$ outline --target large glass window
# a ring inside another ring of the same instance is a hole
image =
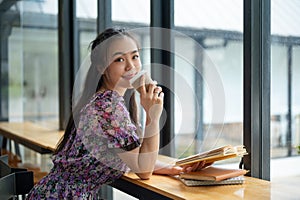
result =
[[[300,143],[300,94],[298,89],[300,82],[300,50],[300,30],[299,26],[300,20],[297,14],[300,8],[300,2],[295,0],[285,1],[275,0],[271,0],[271,36],[272,40],[271,47],[271,127],[271,180],[274,181],[278,180],[282,181],[281,177],[290,177],[288,178],[284,178],[293,181],[292,177],[296,177],[300,175],[295,166],[300,164],[300,157],[295,157],[298,153],[296,148]],[[285,170],[283,170],[279,165],[286,165]],[[280,161],[285,163],[281,164]]]
[[[13,121],[32,120],[30,121],[51,120],[58,121],[58,42],[57,23],[58,1],[47,0],[43,1],[19,1],[11,7],[10,12],[17,17],[9,24],[11,27],[11,31],[8,37],[8,53],[9,97],[9,120]]]
[[[184,36],[175,38],[175,52],[180,53],[175,56],[175,88],[176,99],[175,102],[175,135],[176,150],[175,155],[179,157],[191,154],[229,144],[234,145],[238,145],[242,144],[243,126],[243,37],[243,1],[235,0],[214,0],[210,1],[200,0],[187,0],[185,1],[175,0],[174,22],[177,30],[186,35]]]
[[[1,19],[0,24],[1,27],[0,32],[1,39],[0,56],[1,83],[0,98],[1,107],[0,112],[1,116],[1,120],[14,121],[30,121],[42,123],[46,123],[49,127],[58,128],[58,110],[59,106],[58,89],[58,74],[58,24],[58,1],[53,0],[33,1],[22,0],[17,1],[4,0],[0,2],[0,15]],[[20,153],[22,158],[22,162],[27,162],[27,160],[31,160],[41,165],[42,170],[48,169],[51,165],[50,158],[45,156],[46,163],[36,158],[41,158],[41,154],[36,154],[20,145]]]

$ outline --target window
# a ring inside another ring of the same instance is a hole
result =
[[[150,0],[138,0],[140,1],[132,0],[112,0],[112,11],[111,9],[112,15],[112,20],[115,25],[119,24],[117,23],[119,22],[123,22],[131,24],[129,25],[138,24],[149,25],[150,23]]]
[[[242,144],[243,126],[243,37],[243,1],[239,1],[233,0],[229,1],[219,0],[208,1],[200,0],[187,0],[185,1],[175,0],[174,20],[175,25],[175,29],[185,34],[183,37],[176,37],[175,42],[175,52],[184,52],[180,55],[175,55],[175,71],[177,75],[174,80],[176,97],[175,104],[175,135],[175,140],[176,156],[179,157],[210,149],[227,144],[238,145]]]
[[[97,17],[97,1],[93,0],[89,0],[83,1],[77,0],[76,3],[76,15],[78,22],[79,28],[78,26],[79,37],[79,41],[80,55],[79,64],[81,64],[86,56],[88,55],[88,48],[91,41],[96,38],[97,32],[97,25],[96,21]]]
[[[271,0],[271,36],[272,40],[271,47],[271,100],[271,128],[271,181],[282,181],[281,177],[296,177],[299,173],[294,166],[299,162],[300,157],[294,157],[298,154],[296,146],[300,145],[300,95],[298,87],[300,83],[300,71],[299,67],[300,63],[300,29],[298,25],[300,21],[296,14],[300,8],[300,1],[289,1]],[[283,170],[278,166],[283,165],[278,161],[285,162],[286,170]]]
[[[7,13],[14,14],[19,17],[13,19],[9,25],[11,29],[11,33],[8,37],[8,65],[9,93],[9,120],[13,121],[32,120],[30,121],[51,120],[58,120],[58,51],[57,17],[57,1],[48,0],[44,1],[20,1],[11,7]]]

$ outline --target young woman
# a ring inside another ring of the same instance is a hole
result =
[[[145,77],[141,78],[140,103],[146,114],[145,127],[143,131],[139,124],[134,92],[129,80],[142,69],[139,54],[139,47],[136,39],[123,29],[110,28],[101,33],[91,44],[91,65],[88,72],[82,96],[76,105],[70,118],[63,137],[52,158],[54,166],[46,177],[36,184],[28,195],[27,199],[96,199],[101,185],[110,183],[119,178],[126,172],[130,170],[134,172],[142,179],[149,179],[152,173],[165,174],[177,174],[183,171],[195,170],[203,167],[204,163],[200,163],[182,168],[168,165],[162,168],[163,164],[157,161],[159,146],[159,121],[163,108],[164,93],[161,88],[154,83],[145,86]]]

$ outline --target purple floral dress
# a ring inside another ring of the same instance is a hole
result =
[[[129,170],[126,164],[117,156],[117,152],[127,150],[132,150],[140,145],[139,139],[136,133],[136,126],[130,121],[129,113],[124,104],[124,99],[113,91],[106,91],[102,93],[96,93],[88,104],[82,109],[79,124],[78,122],[77,132],[74,130],[63,150],[53,156],[52,158],[54,165],[49,174],[37,183],[28,195],[26,199],[96,199],[101,185],[110,183],[121,177],[123,173]]]

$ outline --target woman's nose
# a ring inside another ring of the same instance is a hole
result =
[[[135,66],[133,62],[129,61],[128,61],[126,66],[126,70],[129,71],[134,68],[135,68]]]

